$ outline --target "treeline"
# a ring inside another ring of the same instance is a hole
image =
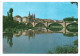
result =
[[[10,9],[7,13],[7,16],[3,16],[3,31],[9,32],[8,31],[10,32],[11,30],[11,32],[17,29],[23,29],[27,26],[23,23],[19,23],[18,21],[14,21],[13,18],[13,9],[11,7]]]
[[[67,21],[78,21],[78,18],[74,18],[68,17],[69,18],[65,18],[62,20]]]

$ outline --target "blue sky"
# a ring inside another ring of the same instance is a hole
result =
[[[21,17],[28,16],[30,10],[31,15],[33,13],[34,14],[35,12],[35,16],[36,18],[47,19],[60,20],[61,20],[66,17],[69,17],[74,16],[74,18],[78,18],[78,9],[76,5],[74,4],[69,3],[71,2],[4,2],[3,5],[3,15],[7,16],[5,15],[7,15],[7,10],[8,12],[10,8],[13,8],[13,16],[20,15]]]

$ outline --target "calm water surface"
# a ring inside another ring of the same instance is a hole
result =
[[[23,31],[18,31],[14,33],[4,33],[3,36],[3,53],[42,53],[40,54],[44,53],[48,53],[49,50],[53,50],[51,51],[55,52],[56,47],[62,46],[60,47],[67,46],[75,46],[74,43],[74,41],[78,39],[77,33],[71,33],[73,32],[66,33],[62,33],[64,32],[60,33],[59,32],[55,33],[50,31],[39,31],[35,30],[37,31],[31,30],[27,30]]]

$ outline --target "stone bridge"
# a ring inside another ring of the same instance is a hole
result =
[[[63,22],[52,22],[52,23],[49,22],[46,22],[41,24],[44,24],[44,26],[48,27],[50,25],[54,23],[58,23],[58,24],[61,24],[63,26],[63,29],[58,32],[62,32],[65,33],[65,32],[70,32],[68,30],[66,30],[67,25],[74,23],[78,24],[78,22],[64,22],[64,21]],[[33,25],[34,28],[38,23],[35,22],[31,22],[31,24]],[[26,25],[29,23],[26,23]],[[39,23],[41,23],[39,22]]]
[[[45,22],[41,24],[45,24],[43,25],[47,27],[50,25],[54,23],[57,23],[62,25],[64,29],[67,25],[74,23],[78,24],[78,22],[72,22],[74,21],[70,22],[66,22],[62,21],[64,22]],[[31,22],[31,23],[33,26],[34,28],[38,23],[42,23],[41,22],[35,23],[37,22]],[[26,25],[28,24],[27,22]]]

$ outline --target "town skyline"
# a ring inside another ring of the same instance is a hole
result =
[[[57,2],[59,3],[55,2],[50,2],[52,3],[48,2],[42,2],[44,3],[37,2],[39,3],[33,2],[20,2],[22,3],[14,2],[10,3],[8,2],[4,2],[3,5],[3,15],[7,16],[5,15],[8,15],[5,13],[9,10],[8,9],[13,8],[13,17],[17,15],[22,16],[20,17],[28,16],[30,10],[30,14],[32,14],[30,15],[35,14],[36,19],[37,18],[44,19],[59,20],[63,20],[64,18],[74,16],[74,18],[78,18],[78,9],[76,5],[74,4],[75,5],[71,4],[69,3],[71,2]],[[7,6],[7,8],[5,7]],[[36,6],[36,4],[37,4],[37,5]],[[27,6],[24,6],[25,5]],[[53,5],[53,6],[52,7],[52,5]],[[15,8],[15,6],[16,6],[16,7]],[[42,6],[42,7],[41,8],[41,6]],[[61,6],[63,7],[60,7]],[[6,11],[5,9],[6,8]],[[51,10],[51,8],[52,8],[52,9]],[[53,11],[53,9],[54,9],[54,10]],[[62,9],[64,10],[61,10]],[[73,9],[74,9],[74,10],[73,11]]]

